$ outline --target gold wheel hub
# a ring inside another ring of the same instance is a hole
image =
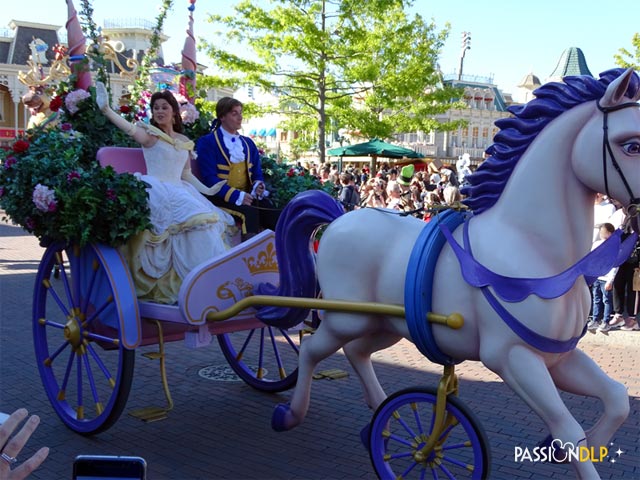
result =
[[[74,349],[78,349],[82,343],[82,337],[81,333],[82,331],[80,326],[79,321],[76,317],[71,317],[64,327],[64,336],[67,341],[71,344]]]

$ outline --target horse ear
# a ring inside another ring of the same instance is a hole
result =
[[[633,68],[629,68],[620,76],[609,84],[604,95],[600,100],[599,103],[601,107],[613,107],[618,105],[623,102],[624,96],[628,88],[634,72]],[[631,101],[636,101],[638,93],[637,91],[636,98]]]

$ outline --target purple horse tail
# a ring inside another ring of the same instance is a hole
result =
[[[319,190],[310,190],[296,195],[283,210],[276,227],[276,249],[280,278],[280,287],[267,283],[259,284],[256,289],[257,295],[270,295],[315,298],[318,290],[315,262],[310,243],[314,232],[320,227],[330,223],[344,213],[343,205],[326,193]],[[309,313],[309,309],[267,306],[258,309],[257,317],[266,324],[282,328],[289,328],[303,321]]]

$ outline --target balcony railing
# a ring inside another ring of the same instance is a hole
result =
[[[155,26],[153,22],[147,19],[141,18],[120,18],[118,19],[105,19],[104,24],[105,29],[135,28],[147,30],[153,30]]]

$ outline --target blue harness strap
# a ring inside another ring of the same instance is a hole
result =
[[[406,320],[412,340],[420,352],[432,362],[444,365],[453,365],[460,362],[441,352],[434,339],[431,323],[427,321],[427,313],[431,311],[432,301],[432,292],[434,280],[434,273],[439,254],[446,240],[439,227],[441,223],[451,230],[457,228],[464,220],[463,214],[454,210],[447,210],[432,219],[422,230],[415,243],[411,253],[405,279],[405,296],[404,294]]]

